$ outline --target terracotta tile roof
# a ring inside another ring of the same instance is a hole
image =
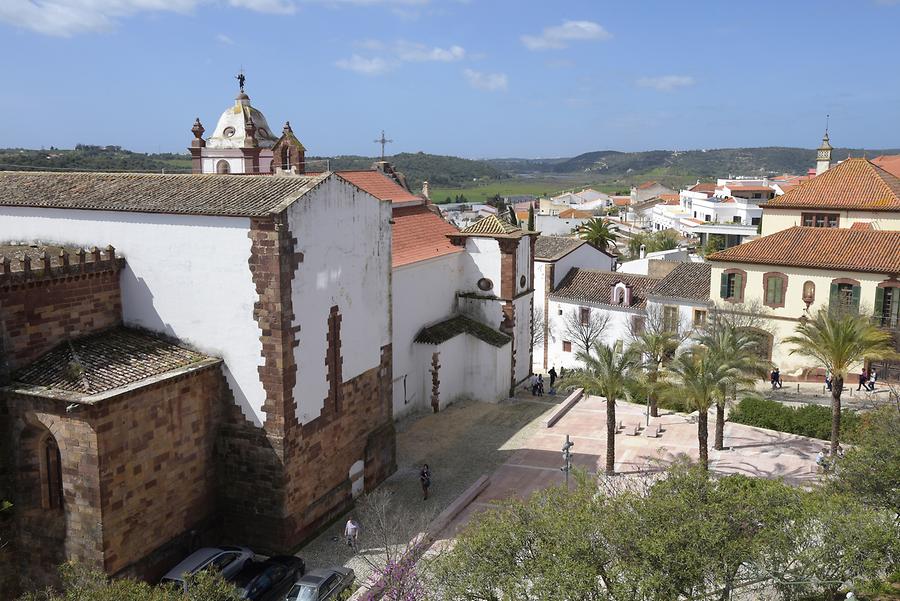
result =
[[[693,300],[708,300],[710,292],[710,281],[711,267],[710,263],[687,262],[678,264],[670,273],[648,290],[647,296],[659,296]]]
[[[611,289],[617,282],[622,282],[632,287],[632,298],[629,308],[643,308],[646,303],[646,292],[661,279],[631,274],[572,268],[559,284],[556,289],[551,292],[552,297],[577,301],[582,301],[611,306],[622,306],[612,304]]]
[[[415,202],[424,203],[424,199],[413,194],[394,180],[382,172],[377,170],[336,171],[338,176],[381,200],[389,200],[394,203],[404,203]]]
[[[528,212],[527,210],[525,211],[516,211],[516,215],[519,220],[522,221],[527,221],[528,219]]]
[[[534,258],[537,260],[554,261],[559,259],[585,244],[588,243],[584,240],[574,238],[558,236],[538,236],[535,243]]]
[[[802,267],[821,269],[895,274],[900,273],[900,231],[871,231],[846,228],[818,228],[797,226],[718,252],[707,258],[712,261],[748,263]]]
[[[857,222],[851,225],[849,229],[853,230],[866,231],[870,231],[874,230],[872,224],[868,222]]]
[[[462,230],[461,233],[471,235],[490,235],[508,237],[517,237],[521,236],[523,232],[519,227],[513,225],[504,219],[500,219],[497,215],[488,215],[479,220]]]
[[[656,181],[646,181],[637,186],[637,189],[642,189],[640,190],[648,189],[654,186],[660,184]]]
[[[850,209],[884,211],[900,211],[900,179],[863,158],[851,158],[831,168],[827,171],[789,190],[783,195],[770,200],[761,206],[768,208],[801,208]]]
[[[590,218],[594,215],[590,210],[581,210],[570,208],[560,211],[558,216],[563,219],[582,218]]]
[[[178,214],[191,214],[233,216],[264,216],[288,200],[298,198],[317,186],[328,175],[289,177],[225,175],[176,175],[121,173],[58,173],[36,172],[0,172],[0,206],[21,206]]]
[[[717,186],[715,182],[699,182],[693,186],[689,188],[690,191],[697,192],[705,192],[710,193],[714,192]]]
[[[396,267],[424,260],[463,251],[463,247],[452,245],[447,235],[458,233],[458,229],[453,225],[434,213],[425,204],[393,208],[392,245],[392,266]]]
[[[871,162],[877,166],[899,178],[900,178],[900,155],[883,155],[872,159]]]
[[[675,196],[677,197],[666,200],[663,201],[662,204],[668,206],[676,206],[680,205],[680,199],[677,195]]]
[[[438,345],[460,334],[467,333],[493,346],[500,347],[510,342],[511,338],[507,335],[469,317],[462,315],[457,315],[446,320],[422,329],[413,340],[418,343]]]
[[[631,196],[612,196],[612,202],[614,206],[626,206],[630,204],[631,200]]]
[[[147,332],[119,327],[94,334],[58,346],[27,366],[12,375],[12,382],[46,389],[50,392],[75,393],[86,396],[115,389],[211,359],[207,356],[184,347],[168,339]]]
[[[671,201],[675,201],[676,203],[680,202],[680,194],[658,194],[658,198],[666,202],[667,205]]]

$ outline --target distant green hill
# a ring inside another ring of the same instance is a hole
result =
[[[598,151],[585,153],[572,158],[540,159],[489,159],[485,161],[500,170],[519,174],[534,173],[589,173],[596,177],[614,179],[652,172],[653,176],[664,179],[668,176],[705,178],[724,177],[731,175],[768,175],[786,173],[802,174],[815,165],[815,150],[810,149],[783,147],[762,147],[679,151],[658,150],[639,152]],[[838,148],[833,151],[833,160],[842,160],[850,156],[867,156],[872,157],[882,154],[899,154],[900,149],[885,149],[879,150]]]
[[[472,160],[451,156],[434,155],[421,152],[417,153],[402,153],[386,157],[394,167],[406,176],[411,187],[415,190],[421,187],[422,182],[427,180],[432,187],[465,187],[480,182],[495,181],[508,178],[508,174],[484,161]],[[378,158],[349,155],[329,158],[331,170],[354,169],[368,169]]]
[[[168,172],[170,173],[191,172],[190,155],[170,153],[148,154],[129,151],[117,146],[105,146],[77,145],[75,149],[0,149],[0,169],[9,170],[118,171]]]

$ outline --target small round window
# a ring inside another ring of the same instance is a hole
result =
[[[226,137],[231,137],[235,134],[235,130],[236,131],[234,127],[228,126],[230,127],[226,127],[223,131],[223,135]]]
[[[525,275],[522,275],[520,278],[520,287],[523,288],[526,286],[527,280]]]
[[[486,278],[480,278],[477,283],[478,288],[483,291],[490,291],[493,287],[493,283],[490,279]]]
[[[265,128],[260,128],[258,131],[259,137],[264,138],[268,138],[269,134]]]

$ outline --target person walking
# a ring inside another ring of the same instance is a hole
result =
[[[775,367],[770,375],[770,380],[773,391],[774,389],[783,387],[782,385],[779,368]]]
[[[427,500],[431,483],[432,475],[428,464],[423,464],[419,474],[420,483],[422,488],[423,496],[423,500]]]
[[[832,389],[832,385],[833,379],[830,370],[826,370],[825,375],[825,384],[826,390],[831,391]]]
[[[345,526],[344,533],[347,546],[351,547],[352,549],[356,550],[359,532],[359,524],[350,516]]]
[[[877,379],[877,373],[875,369],[871,368],[868,379],[869,385],[869,391],[875,391],[875,386]]]
[[[863,367],[858,377],[858,385],[857,392],[864,388],[868,389],[867,383],[868,379],[868,375],[866,369]]]
[[[538,375],[538,383],[537,388],[538,392],[538,396],[543,396],[544,392],[544,383],[542,375]]]
[[[555,382],[557,378],[557,374],[554,367],[552,366],[548,373],[549,377],[549,394],[555,395]]]
[[[538,387],[538,376],[535,374],[533,374],[530,380],[532,396],[536,396]]]

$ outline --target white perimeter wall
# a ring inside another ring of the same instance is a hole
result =
[[[456,313],[456,291],[465,289],[463,281],[465,253],[456,253],[398,267],[393,270],[393,340],[394,416],[398,417],[407,412],[418,408],[430,406],[431,392],[430,363],[433,346],[413,343],[414,338],[422,328],[444,320]]]
[[[223,357],[225,364],[224,371],[235,398],[247,418],[260,425],[264,417],[262,410],[265,395],[257,369],[262,364],[260,330],[253,316],[253,307],[258,297],[248,264],[250,254],[249,219],[239,218],[121,212],[0,207],[0,240],[70,244],[89,247],[113,244],[118,255],[126,257],[126,267],[120,276],[124,322],[173,336],[208,354]]]
[[[328,321],[331,307],[337,305],[341,316],[340,331],[343,381],[348,381],[380,365],[381,347],[391,342],[390,310],[391,296],[391,204],[380,200],[337,178],[330,178],[289,206],[287,216],[290,232],[297,241],[295,250],[304,256],[292,280],[293,326],[299,326],[298,344],[293,353],[299,369],[293,393],[297,408],[297,418],[302,423],[307,423],[320,415],[329,390],[326,365]]]
[[[439,351],[440,408],[459,400],[471,398],[491,402],[507,399],[509,391],[509,375],[511,355],[509,343],[499,348],[488,344],[469,334],[461,334],[450,339],[439,345],[416,345],[423,347],[430,369],[431,353]],[[429,372],[429,404],[431,386]]]

